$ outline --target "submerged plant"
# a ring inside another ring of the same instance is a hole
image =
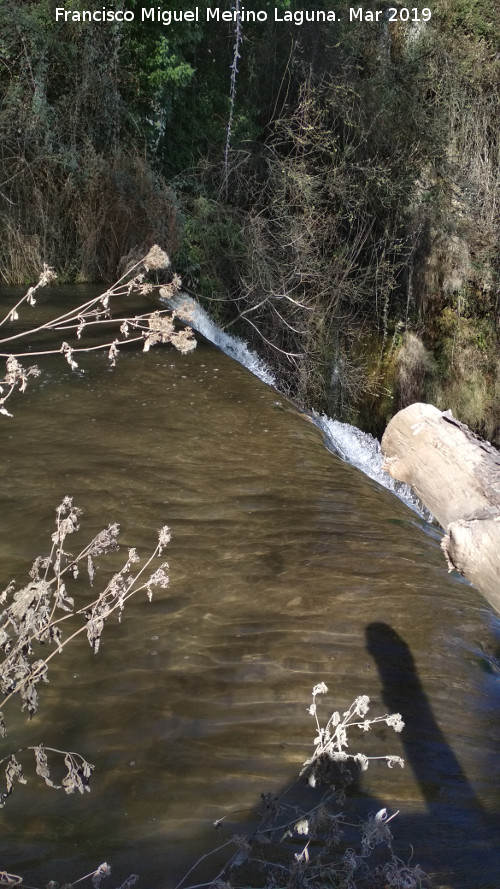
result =
[[[111,866],[104,861],[96,869],[73,881],[64,885],[63,889],[73,889],[74,886],[88,879],[91,879],[93,889],[99,889],[102,880],[111,875]],[[0,884],[3,889],[14,889],[21,886],[23,882],[23,878],[17,875],[8,873],[5,871],[0,871]],[[138,875],[132,873],[117,889],[130,889],[134,886],[138,879]],[[46,885],[45,889],[59,889],[59,884],[52,880]]]

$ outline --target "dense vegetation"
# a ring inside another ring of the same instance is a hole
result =
[[[199,22],[141,22],[138,0],[119,0],[108,8],[137,12],[130,23],[56,21],[54,0],[0,0],[0,270],[5,283],[36,279],[44,261],[69,280],[107,279],[157,241],[173,255],[176,268],[219,320],[251,339],[275,368],[283,389],[302,402],[380,433],[394,410],[420,398],[452,410],[479,432],[500,444],[500,365],[498,357],[500,25],[494,0],[432,0],[430,22],[388,22],[387,5],[379,23],[348,21],[346,0],[336,2],[337,22],[274,22],[274,14],[302,8],[292,0],[248,2],[244,9],[268,11],[267,23],[206,21],[201,0]],[[70,0],[67,10],[102,9],[102,2]],[[309,11],[331,8],[320,0],[307,4]],[[176,0],[167,9],[189,8]]]

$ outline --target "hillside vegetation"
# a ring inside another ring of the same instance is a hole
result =
[[[56,21],[52,0],[0,0],[0,270],[4,284],[36,279],[45,261],[67,280],[107,280],[157,242],[173,256],[176,269],[218,321],[249,339],[274,367],[283,390],[301,402],[380,435],[392,413],[415,400],[427,400],[454,413],[481,434],[500,445],[499,283],[499,179],[500,25],[495,0],[435,0],[411,15],[397,2],[393,22],[385,4],[380,22],[349,22],[345,0],[336,3],[337,21],[294,23],[286,13],[303,7],[288,0],[246,4],[244,9],[268,12],[268,21],[207,22],[201,0],[199,22],[141,22],[139,2],[115,3],[114,8],[136,11],[133,23]],[[102,9],[102,3],[71,1],[67,10]],[[313,2],[308,10],[329,10],[327,3]],[[174,0],[171,11],[187,8]]]

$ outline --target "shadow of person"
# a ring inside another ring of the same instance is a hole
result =
[[[271,863],[274,873],[287,874],[290,863],[307,853],[312,859],[330,842],[333,862],[338,862],[348,848],[360,850],[360,823],[387,808],[391,816],[399,808],[398,818],[389,825],[394,838],[392,848],[401,861],[420,866],[431,875],[432,889],[499,889],[500,885],[500,801],[494,813],[485,810],[448,740],[440,729],[408,645],[390,625],[374,621],[366,629],[366,648],[377,666],[382,686],[382,697],[389,713],[401,713],[405,726],[401,736],[406,768],[413,771],[420,794],[414,798],[411,780],[405,784],[410,795],[404,799],[383,799],[366,791],[363,773],[356,762],[350,761],[345,769],[332,762],[323,762],[320,777],[315,786],[308,785],[308,770],[275,794],[264,794],[250,817],[247,811],[240,819],[224,818],[224,832],[248,839],[251,862],[256,862],[256,870],[250,862],[244,878],[245,885],[262,885],[262,874]],[[318,831],[316,840],[309,842],[308,833],[297,829],[297,822],[311,819],[311,814],[321,817],[327,826]],[[221,846],[219,879],[233,876],[231,865],[227,864],[227,842]],[[383,864],[390,858],[386,845],[376,847],[368,865]],[[237,864],[234,875],[240,883],[241,873]],[[214,870],[210,868],[209,879],[213,878]]]
[[[500,849],[498,844],[499,812],[493,814],[485,810],[457,757],[450,742],[441,730],[417,671],[415,662],[408,645],[392,627],[383,622],[373,622],[366,627],[366,648],[376,664],[381,682],[382,697],[388,713],[401,713],[405,726],[401,736],[406,767],[412,770],[422,798],[414,800],[410,782],[410,799],[389,802],[366,792],[362,773],[355,763],[349,762],[348,769],[352,778],[344,788],[341,776],[335,774],[336,764],[331,765],[330,771],[312,792],[304,780],[294,783],[282,791],[279,798],[280,804],[287,802],[291,811],[304,811],[317,805],[326,785],[346,790],[347,799],[340,805],[348,821],[356,823],[391,805],[399,808],[399,815],[391,825],[394,852],[406,861],[414,855],[413,860],[434,876],[432,885],[450,889],[500,889]],[[359,829],[344,830],[343,844],[359,846]],[[289,841],[289,852],[297,852],[301,837]]]
[[[405,815],[402,805],[397,828],[398,838],[410,841],[424,854],[423,866],[432,868],[437,862],[448,880],[460,880],[453,886],[496,889],[500,886],[500,851],[495,840],[499,825],[499,813],[492,814],[485,811],[450,744],[439,727],[420,679],[409,647],[392,627],[382,622],[373,622],[366,628],[366,647],[376,663],[382,683],[382,698],[389,712],[400,712],[406,727],[401,736],[404,747],[406,766],[412,769],[426,806],[426,813]]]
[[[407,763],[411,766],[429,811],[438,806],[444,785],[452,782],[460,786],[461,805],[469,805],[480,810],[481,806],[454,753],[436,722],[430,703],[419,678],[412,655],[408,646],[392,627],[384,623],[373,622],[366,629],[367,649],[376,662],[382,684],[382,698],[390,712],[400,712],[406,725],[402,737]]]

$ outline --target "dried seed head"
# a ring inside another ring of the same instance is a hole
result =
[[[363,718],[369,710],[370,697],[363,695],[358,697],[357,697],[354,703],[354,709],[356,714]]]
[[[397,713],[387,716],[386,721],[387,725],[393,728],[395,732],[401,732],[405,725],[402,719],[401,714]]]
[[[184,329],[171,334],[170,341],[174,347],[183,354],[185,354],[195,349],[197,345],[197,343],[192,330],[189,326]]]
[[[111,872],[111,867],[104,861],[97,869],[94,873],[92,879],[92,884],[94,889],[98,889],[100,883],[103,878],[109,876]]]
[[[167,268],[170,264],[170,260],[168,256],[158,245],[154,245],[150,250],[144,260],[144,264],[147,270],[159,270]]]
[[[73,358],[73,351],[67,342],[63,342],[60,348],[60,352],[61,351],[65,357],[72,370],[78,369],[78,364]]]
[[[119,532],[119,525],[115,523],[100,531],[95,537],[89,546],[88,550],[91,556],[97,556],[110,551],[116,551],[119,547],[116,539]]]
[[[402,768],[404,768],[404,761],[401,757],[394,755],[388,755],[386,758],[387,764],[389,768],[393,768],[395,764],[398,765]]]
[[[119,353],[117,346],[119,342],[118,340],[114,340],[109,349],[108,354],[108,358],[112,367],[116,367],[116,359]]]
[[[152,586],[159,586],[163,588],[167,588],[169,584],[169,577],[164,568],[168,568],[168,563],[165,563],[153,573],[149,579],[148,584],[147,582],[148,589]]]
[[[52,268],[45,264],[44,263],[43,269],[38,284],[41,287],[46,286],[52,282],[52,281],[56,280],[58,276]]]
[[[167,546],[171,539],[171,534],[170,530],[168,526],[164,526],[160,531],[158,540],[159,542],[159,550],[160,554],[165,546]]]

